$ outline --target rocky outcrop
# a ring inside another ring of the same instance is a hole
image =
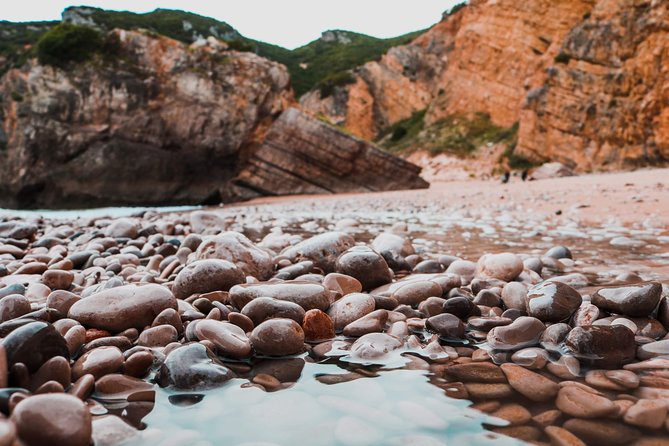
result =
[[[549,68],[546,82],[540,87],[529,92],[521,115],[518,152],[526,157],[538,160],[553,160],[585,170],[601,168],[618,168],[662,163],[669,161],[669,85],[669,4],[663,1],[599,0],[587,19],[571,30],[562,44],[560,61]]]
[[[254,196],[261,190],[272,191],[274,179],[246,179],[253,189],[241,188],[230,182],[244,168],[264,139],[265,134],[277,117],[295,103],[289,76],[284,66],[247,52],[229,51],[225,44],[213,38],[188,45],[147,32],[115,30],[117,54],[110,58],[100,57],[65,70],[42,65],[33,60],[21,69],[12,69],[0,79],[0,207],[73,207],[128,204],[146,205],[211,203]],[[309,150],[318,151],[322,145],[328,147],[338,136],[347,139],[336,130],[319,128],[322,134],[312,134]],[[406,182],[388,183],[420,185],[415,167],[403,163],[395,174],[407,176]],[[365,161],[364,167],[371,175],[377,168],[382,176],[392,161],[380,156],[377,167]],[[303,175],[305,167],[303,162],[299,167],[284,166],[284,176]],[[318,190],[337,191],[354,189],[349,183],[341,187],[327,182]],[[357,153],[377,153],[367,145],[360,143]],[[280,136],[276,132],[286,128],[273,126],[272,140]],[[308,120],[300,120],[296,125],[309,124]],[[385,188],[379,181],[372,187]]]
[[[504,127],[519,126],[516,155],[535,161],[557,161],[581,171],[653,164],[669,161],[669,106],[666,101],[669,79],[665,68],[669,44],[669,7],[666,2],[655,0],[532,0],[521,2],[510,0],[472,0],[469,5],[450,15],[407,46],[394,48],[378,62],[371,62],[353,71],[354,83],[336,87],[332,95],[322,99],[316,90],[302,97],[301,104],[309,112],[322,115],[359,136],[376,139],[381,131],[421,110],[426,110],[424,123],[430,125],[447,117],[487,113],[495,125]]]
[[[253,150],[247,165],[235,180],[236,184],[256,191],[264,195],[309,194],[340,192],[359,192],[395,189],[425,188],[429,184],[419,177],[421,168],[381,150],[364,141],[347,135],[291,107],[274,122],[261,145]]]

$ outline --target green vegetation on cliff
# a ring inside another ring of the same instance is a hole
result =
[[[102,31],[109,31],[115,28],[128,29],[144,29],[186,43],[211,36],[226,41],[233,50],[255,52],[261,56],[285,65],[290,72],[293,86],[298,96],[316,87],[327,92],[329,86],[346,78],[345,72],[372,60],[378,59],[391,47],[406,44],[419,35],[420,31],[389,39],[381,39],[346,31],[330,31],[323,34],[328,37],[318,39],[302,47],[292,50],[244,37],[228,24],[214,19],[183,11],[162,9],[142,14],[125,11],[110,11],[98,8],[82,6],[67,8],[64,13],[64,21],[76,25],[82,25]],[[9,67],[19,65],[34,54],[31,49],[46,32],[57,26],[61,22],[42,22],[22,23],[0,22],[0,73]]]
[[[82,62],[90,59],[93,54],[101,50],[103,46],[103,38],[101,33],[92,28],[65,23],[61,23],[52,28],[41,36],[36,45],[36,54],[41,64],[53,65],[63,67],[72,62]]]
[[[390,151],[398,153],[408,153],[418,150],[425,150],[434,155],[442,153],[446,153],[465,158],[470,156],[477,148],[489,143],[496,144],[506,144],[507,148],[515,146],[518,128],[517,124],[509,128],[500,127],[491,122],[490,116],[485,113],[477,113],[472,116],[458,115],[452,115],[428,126],[424,122],[425,110],[414,113],[410,118],[394,124],[383,133],[379,141],[382,146]],[[511,148],[510,154],[514,153]]]

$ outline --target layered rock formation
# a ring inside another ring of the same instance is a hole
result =
[[[255,190],[264,195],[284,195],[288,194],[346,192],[423,188],[429,185],[419,177],[421,168],[372,146],[367,142],[345,135],[332,127],[291,108],[282,114],[274,123],[267,133],[264,142],[252,151],[253,155],[246,166],[235,180],[238,185]]]
[[[236,187],[229,181],[239,173],[262,141],[267,130],[281,113],[295,103],[288,73],[283,66],[247,52],[227,51],[225,44],[212,38],[189,46],[170,39],[143,32],[116,30],[118,53],[109,58],[101,57],[65,70],[39,64],[33,60],[21,69],[12,69],[0,79],[0,206],[21,207],[72,207],[125,204],[175,204],[212,203],[255,195],[260,190],[272,190],[277,178],[259,178],[246,182],[254,186],[253,190]],[[331,129],[312,135],[310,150],[316,151],[335,140],[350,139]],[[406,184],[423,186],[414,167],[402,163],[403,168],[394,173],[407,176]],[[362,190],[368,188],[351,180],[343,185],[324,184],[319,191]],[[283,177],[301,177],[306,167],[302,164],[296,170],[284,165]],[[383,161],[379,165],[363,164],[368,173],[378,169],[383,176],[389,162]],[[318,182],[320,165],[312,166],[312,181]],[[356,141],[360,151],[376,152],[365,144]],[[296,123],[308,125],[308,118]],[[379,181],[374,187],[385,188]]]
[[[354,71],[355,83],[337,87],[331,96],[322,99],[317,90],[301,98],[302,106],[313,113],[322,115],[362,137],[375,138],[381,131],[425,108],[425,124],[429,125],[449,116],[487,113],[496,125],[510,127],[517,122],[520,128],[516,154],[535,161],[556,160],[581,170],[653,164],[669,160],[666,59],[669,48],[669,13],[667,3],[657,0],[530,0],[523,2],[508,0],[472,0],[469,5],[450,15],[407,46],[394,48],[378,62],[371,62]]]

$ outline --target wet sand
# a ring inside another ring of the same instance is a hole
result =
[[[366,205],[395,207],[399,203],[412,204],[416,207],[437,205],[445,209],[468,209],[481,211],[506,212],[518,217],[531,213],[534,218],[563,222],[574,221],[586,225],[597,225],[609,222],[634,226],[646,223],[656,227],[669,227],[669,169],[644,169],[631,172],[606,173],[524,182],[514,176],[508,184],[502,184],[498,181],[473,180],[469,181],[434,182],[428,190],[383,192],[358,194],[265,197],[238,204],[228,205],[233,207],[281,204],[328,205],[349,203],[349,207],[356,205],[363,211]]]

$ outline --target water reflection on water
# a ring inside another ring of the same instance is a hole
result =
[[[234,379],[221,388],[201,393],[205,398],[195,398],[194,405],[173,404],[184,400],[168,390],[158,390],[154,410],[143,420],[148,426],[139,439],[128,444],[145,445],[298,445],[419,445],[423,446],[451,444],[474,445],[518,445],[522,442],[485,431],[482,426],[483,422],[498,426],[506,423],[467,408],[470,402],[446,397],[442,390],[428,383],[427,371],[417,370],[380,371],[376,376],[329,384],[319,381],[335,382],[340,374],[343,378],[346,371],[333,364],[315,364],[306,362],[298,380],[290,389],[271,392],[243,385],[249,381]]]

